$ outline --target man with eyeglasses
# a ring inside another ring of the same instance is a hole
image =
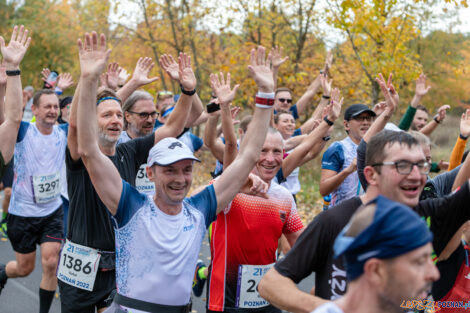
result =
[[[421,146],[417,140],[408,133],[384,130],[370,138],[367,133],[367,149],[365,161],[364,175],[369,187],[362,196],[349,199],[330,209],[319,214],[305,230],[289,253],[266,274],[259,285],[260,295],[274,305],[284,310],[295,312],[309,312],[329,300],[337,299],[345,294],[347,285],[346,273],[343,261],[334,259],[333,244],[336,237],[359,207],[380,195],[406,205],[421,216],[427,223],[434,236],[433,242],[434,254],[439,255],[453,235],[470,217],[470,210],[466,209],[470,198],[469,182],[465,182],[455,193],[443,197],[419,201],[431,165],[427,162]],[[390,81],[387,85],[381,76],[378,81],[387,102],[387,111],[381,114],[371,127],[371,131],[383,128],[398,104],[398,97]],[[313,272],[317,273],[315,279],[315,296],[301,291],[295,285]]]
[[[335,142],[327,149],[323,155],[320,188],[320,192],[323,197],[331,194],[331,206],[336,205],[343,201],[359,195],[363,193],[363,189],[360,184],[356,170],[356,159],[357,155],[356,151],[360,141],[369,128],[376,114],[364,104],[353,104],[346,109],[344,116],[344,128],[348,136],[343,140]]]

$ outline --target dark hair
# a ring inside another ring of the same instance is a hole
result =
[[[275,92],[275,97],[276,97],[278,93],[283,92],[289,92],[292,96],[292,93],[290,89],[286,87],[279,87],[281,88],[277,88]]]
[[[252,115],[248,115],[244,117],[243,117],[239,125],[240,130],[241,129],[246,133],[248,126],[252,119]]]
[[[33,105],[36,105],[34,106],[39,107],[39,101],[42,95],[46,95],[53,94],[57,96],[53,89],[41,89],[36,92],[33,97]]]
[[[280,116],[283,114],[288,114],[292,116],[293,118],[292,112],[284,110],[278,110],[274,116],[274,123],[277,125],[279,121]]]
[[[429,114],[428,109],[424,106],[420,104],[420,106],[419,104],[416,108],[416,110],[421,110]]]
[[[100,99],[107,97],[111,97],[119,99],[115,91],[109,88],[103,88],[98,90],[97,98],[97,102],[99,102]],[[120,102],[119,100],[118,102]]]
[[[405,145],[409,148],[412,148],[414,146],[419,146],[419,142],[412,136],[406,132],[400,131],[383,130],[372,137],[370,141],[367,145],[366,156],[366,166],[371,166],[374,164],[381,163],[386,157],[385,148],[399,142],[400,145]]]

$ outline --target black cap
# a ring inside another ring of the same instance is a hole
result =
[[[369,108],[367,105],[361,104],[353,104],[347,108],[344,114],[344,120],[349,120],[365,112],[369,113],[370,115],[375,117],[376,116],[375,112],[370,109]]]

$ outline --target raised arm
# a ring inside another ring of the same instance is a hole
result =
[[[463,163],[455,179],[452,187],[452,191],[454,191],[459,187],[465,183],[469,178],[470,180],[470,157],[467,156],[467,157]],[[465,113],[462,114],[461,125],[460,129],[464,131],[464,132],[469,131],[470,131],[470,111],[468,108]]]
[[[73,95],[71,106],[69,120],[69,128],[68,132],[67,145],[70,152],[71,158],[75,161],[80,160],[80,155],[78,151],[77,125],[77,109],[79,100],[81,85],[79,81],[75,90],[74,97]]]
[[[173,112],[166,123],[155,131],[155,143],[166,137],[176,137],[181,134],[185,126],[190,113],[196,86],[196,79],[191,67],[190,57],[184,53],[180,53],[178,61],[181,92],[181,96],[180,96]]]
[[[421,100],[428,92],[431,88],[431,86],[426,86],[426,77],[424,74],[420,74],[420,75],[416,81],[415,93],[413,98],[398,126],[401,129],[407,131],[410,127],[412,123],[414,116],[416,112],[416,109],[419,104]]]
[[[265,58],[265,48],[260,46],[255,52],[254,48],[251,52],[251,63],[248,67],[251,75],[257,84],[259,91],[257,95],[257,102],[255,111],[253,117],[243,141],[238,155],[234,162],[223,172],[219,179],[214,182],[214,187],[218,204],[217,213],[223,210],[238,192],[253,168],[260,155],[261,149],[266,137],[271,116],[274,96],[274,84],[271,70]]]
[[[205,126],[203,139],[204,143],[209,149],[214,156],[219,162],[223,162],[224,146],[223,142],[216,136],[217,126],[219,116],[218,114],[212,113],[207,122]]]
[[[223,165],[225,169],[232,163],[238,154],[237,145],[237,140],[233,124],[230,104],[233,100],[240,85],[234,85],[233,91],[230,87],[230,73],[227,74],[227,79],[226,83],[222,72],[220,75],[220,79],[215,73],[210,75],[211,86],[219,101],[220,108],[220,112],[222,119],[222,130],[224,135],[225,141],[223,156]]]
[[[79,153],[91,179],[92,183],[100,198],[113,216],[116,213],[123,187],[121,178],[118,171],[110,159],[101,152],[98,143],[98,127],[96,109],[97,87],[100,74],[105,70],[110,51],[106,47],[106,39],[103,33],[99,39],[95,31],[90,34],[86,33],[83,43],[79,38],[78,45],[81,71],[80,82],[81,85],[77,110],[77,129]]]
[[[439,126],[439,124],[443,122],[446,116],[446,110],[450,109],[450,106],[446,104],[447,105],[444,105],[439,108],[437,113],[431,121],[425,126],[420,130],[420,132],[428,136]]]
[[[5,46],[4,38],[0,36],[0,47],[7,74],[6,92],[5,109],[5,122],[0,125],[0,151],[5,162],[8,163],[12,158],[20,124],[22,117],[22,90],[21,79],[19,70],[19,66],[29,46],[31,39],[28,35],[28,31],[23,25],[18,28],[18,26],[14,26],[9,45]]]
[[[462,158],[464,154],[465,149],[468,138],[470,135],[470,109],[467,109],[461,116],[459,137],[458,137],[450,156],[448,170],[450,171],[455,168],[462,163]]]
[[[197,93],[192,97],[192,102],[191,111],[185,125],[186,128],[192,127],[198,125],[207,121],[208,116],[204,110],[203,104],[199,97]],[[178,84],[181,85],[180,77],[179,72],[179,65],[171,55],[165,54],[160,57],[159,63],[163,70],[168,74],[170,78]]]
[[[305,111],[307,107],[312,101],[316,93],[317,93],[321,86],[320,81],[320,76],[319,74],[311,84],[310,84],[305,92],[297,102],[296,101],[297,111],[299,116]]]
[[[7,81],[6,68],[4,63],[3,60],[0,64],[0,125],[4,123],[5,119],[5,103],[6,85]]]
[[[158,80],[158,77],[149,78],[150,71],[153,69],[154,64],[151,58],[147,57],[143,58],[141,57],[138,61],[132,77],[122,88],[117,91],[117,95],[120,100],[124,103],[125,101],[134,91],[143,86],[154,82],[154,81]]]
[[[285,177],[289,176],[295,168],[303,164],[304,159],[309,153],[312,149],[316,143],[321,142],[323,137],[326,135],[331,126],[323,119],[319,126],[304,139],[301,144],[297,147],[283,160],[282,167],[282,172]],[[335,90],[334,95],[331,101],[330,105],[328,105],[325,118],[330,122],[335,122],[339,116],[341,111],[341,107],[343,102],[343,98],[339,99],[339,90]]]
[[[289,58],[288,56],[287,56],[283,58],[283,48],[277,46],[272,49],[270,53],[271,55],[271,65],[273,76],[274,86],[274,90],[278,89],[277,88],[277,82],[278,72],[281,65],[286,62]]]

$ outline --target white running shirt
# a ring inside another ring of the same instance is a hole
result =
[[[67,143],[67,138],[68,124],[55,125],[51,134],[47,135],[40,133],[35,123],[21,122],[14,154],[14,177],[12,189],[12,194],[9,206],[9,213],[15,215],[25,217],[44,217],[54,212],[62,203],[60,196],[60,180],[62,168],[65,164],[65,150]],[[58,193],[50,193],[58,187]]]

